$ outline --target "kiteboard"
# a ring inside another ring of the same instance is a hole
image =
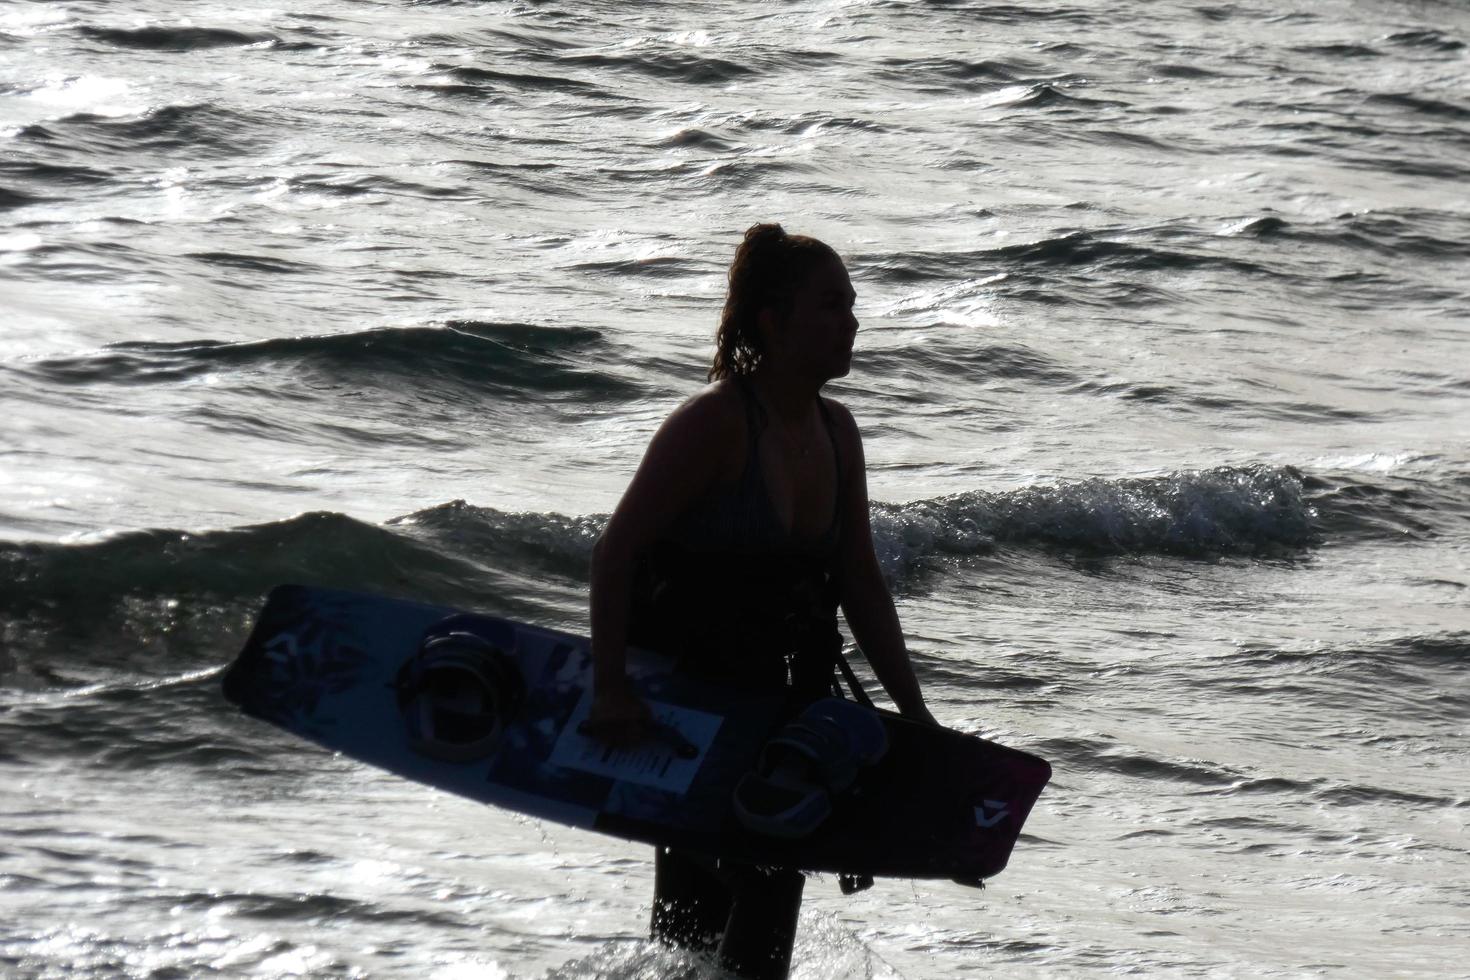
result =
[[[1021,829],[1051,773],[1048,762],[1022,751],[833,697],[794,710],[785,698],[715,686],[677,673],[669,659],[640,650],[629,651],[628,680],[653,714],[643,740],[615,749],[588,730],[592,655],[585,638],[509,620],[376,595],[285,584],[272,591],[243,650],[224,675],[223,694],[244,712],[355,759],[421,783],[523,814],[638,841],[767,864],[860,877],[948,878],[974,884],[1004,869]]]

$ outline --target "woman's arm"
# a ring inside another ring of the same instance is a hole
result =
[[[594,548],[592,557],[590,605],[594,698],[589,721],[605,730],[610,741],[625,742],[636,738],[635,730],[647,717],[647,709],[626,686],[626,647],[633,572],[638,559],[699,495],[728,475],[733,454],[741,449],[744,431],[742,415],[732,413],[727,386],[713,385],[699,393],[675,410],[655,433],[634,476]]]
[[[842,608],[854,639],[901,714],[916,720],[937,724],[927,708],[907,651],[899,620],[875,553],[870,522],[865,461],[860,433],[849,411],[829,399],[841,431],[846,465],[841,537]]]

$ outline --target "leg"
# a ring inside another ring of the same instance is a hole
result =
[[[784,980],[788,976],[805,878],[800,872],[789,868],[763,869],[748,867],[741,872],[735,884],[734,901],[719,949],[721,965],[749,980]]]
[[[652,937],[666,945],[709,953],[716,948],[725,929],[731,906],[731,890],[719,873],[714,859],[672,848],[657,848],[655,855],[655,891],[651,927]]]

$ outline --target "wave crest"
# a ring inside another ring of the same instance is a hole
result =
[[[1271,555],[1300,550],[1317,542],[1316,510],[1304,495],[1302,475],[1290,467],[1227,467],[1148,478],[1088,481],[999,492],[975,491],[902,505],[876,505],[873,524],[881,560],[890,572],[931,554],[982,554],[1000,543],[1041,545],[1098,554],[1156,553],[1194,557],[1229,555]]]
[[[554,593],[579,594],[585,587],[592,547],[605,526],[607,515],[504,511],[455,500],[376,524],[335,513],[312,513],[269,524],[195,533],[179,530],[139,531],[81,543],[0,543],[0,575],[8,584],[0,600],[0,618],[61,615],[84,618],[127,601],[204,595],[227,600],[252,600],[282,581],[298,581],[464,603],[539,601]],[[1291,466],[1254,465],[1179,472],[1143,478],[1097,479],[996,491],[974,491],[898,504],[873,502],[871,515],[876,551],[890,580],[898,580],[926,559],[987,554],[1001,546],[1069,551],[1089,556],[1158,555],[1191,558],[1290,558],[1319,545],[1366,538],[1394,540],[1435,534],[1422,518],[1430,511],[1456,519],[1468,509],[1445,509],[1470,486],[1470,476],[1433,492],[1420,483],[1306,476]]]

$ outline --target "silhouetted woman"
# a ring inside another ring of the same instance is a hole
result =
[[[826,382],[848,374],[857,324],[852,286],[842,261],[830,247],[810,237],[788,234],[776,223],[750,227],[735,254],[707,387],[677,408],[659,428],[593,553],[591,609],[595,696],[590,720],[613,742],[634,740],[649,711],[627,686],[625,649],[630,644],[676,657],[679,670],[709,681],[760,691],[788,691],[794,704],[828,696],[842,644],[835,613],[840,604],[856,641],[902,714],[932,722],[911,667],[895,610],[873,550],[861,437],[849,410],[820,393]],[[656,852],[653,935],[668,944],[717,953],[723,965],[746,978],[783,978],[789,967],[804,878],[796,869],[769,869],[672,849]]]

